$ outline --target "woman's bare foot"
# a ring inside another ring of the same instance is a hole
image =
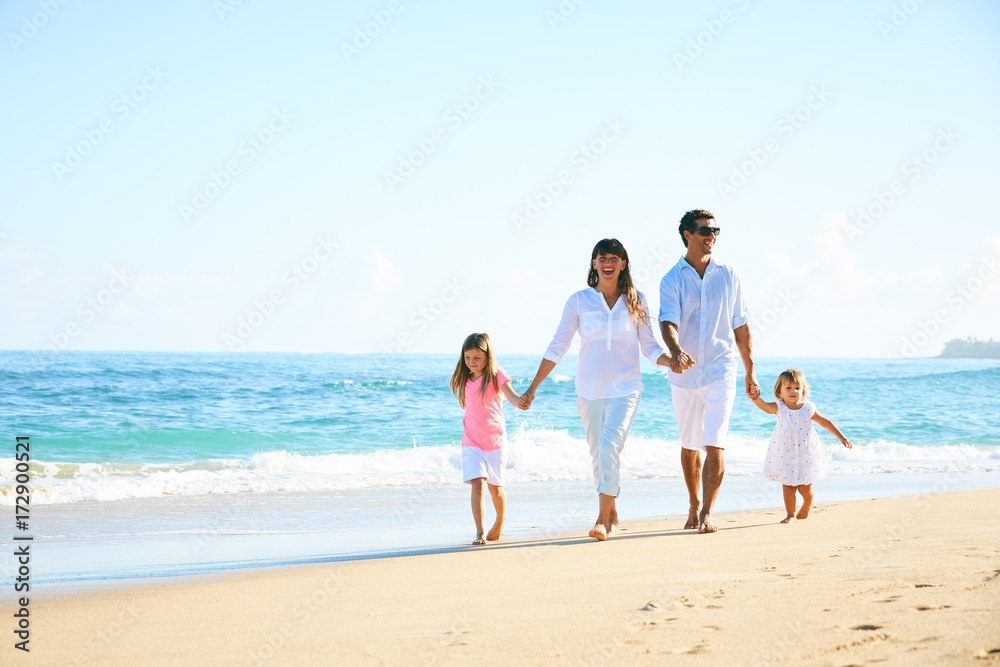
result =
[[[471,544],[476,545],[484,545],[486,544],[486,540],[484,539],[482,534],[478,534],[476,540]]]
[[[794,521],[795,521],[796,517],[792,515],[789,515],[779,523],[786,524],[790,523]]]
[[[589,536],[600,541],[605,541],[608,536],[607,532],[605,528],[602,524],[596,524],[593,529],[589,532]]]
[[[609,523],[606,527],[608,537],[613,537],[620,522],[618,514],[616,509],[612,508],[611,513],[609,519]]]
[[[504,521],[498,520],[490,530],[487,534],[486,539],[488,541],[498,541],[501,537],[502,530],[504,526]]]

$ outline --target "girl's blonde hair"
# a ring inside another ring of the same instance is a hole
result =
[[[641,307],[638,292],[633,283],[630,272],[630,264],[627,253],[623,245],[615,238],[603,239],[596,244],[592,253],[592,260],[588,274],[587,281],[588,286],[597,287],[599,279],[597,270],[593,268],[593,262],[599,254],[610,254],[621,258],[625,264],[619,275],[617,283],[617,291],[624,296],[629,314],[633,324],[641,320],[643,324],[649,324],[649,317],[646,311]]]
[[[780,374],[777,379],[774,390],[775,397],[780,399],[780,392],[783,384],[798,384],[802,390],[802,395],[803,399],[809,394],[809,387],[802,371],[795,369],[788,369]]]
[[[487,383],[491,383],[495,391],[499,392],[497,372],[497,366],[490,337],[485,333],[473,333],[466,338],[463,344],[460,358],[450,381],[450,387],[462,407],[466,406],[465,386],[471,375],[471,372],[465,362],[464,353],[470,350],[480,350],[486,355],[486,362],[482,377],[483,381],[480,390],[484,407],[486,397]]]

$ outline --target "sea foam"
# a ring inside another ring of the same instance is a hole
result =
[[[246,458],[216,459],[170,464],[31,462],[32,504],[59,504],[168,496],[191,496],[214,494],[329,491],[391,486],[418,486],[462,483],[461,446],[451,444],[351,453],[305,455],[282,450],[261,452]],[[831,462],[831,474],[904,473],[967,471],[1000,471],[1000,449],[969,444],[918,446],[880,440],[846,449],[828,437],[823,439]],[[525,429],[510,433],[507,451],[507,481],[512,482],[542,482],[591,479],[592,472],[588,443],[565,430]],[[678,440],[632,436],[621,455],[623,479],[681,477]],[[761,475],[768,438],[731,436],[726,446],[727,476]],[[14,505],[16,494],[14,461],[0,460],[0,505]]]

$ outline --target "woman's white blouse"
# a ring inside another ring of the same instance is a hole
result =
[[[567,301],[557,331],[544,355],[545,359],[558,363],[568,351],[577,331],[582,339],[575,384],[578,395],[588,400],[621,397],[642,390],[639,351],[654,363],[664,352],[654,337],[650,323],[632,322],[624,297],[620,295],[613,308],[609,308],[602,293],[593,288],[587,288],[572,295]],[[644,295],[639,292],[640,307],[648,314],[649,310]]]

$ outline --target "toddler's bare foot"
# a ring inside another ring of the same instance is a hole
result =
[[[478,534],[476,540],[471,544],[476,545],[484,545],[486,544],[486,540],[484,539],[482,533]]]
[[[801,520],[808,518],[811,507],[805,504],[798,512],[795,517],[796,519]]]
[[[608,536],[607,532],[604,526],[600,524],[596,524],[593,529],[589,532],[589,536],[600,541],[605,541]]]
[[[790,523],[794,521],[795,521],[796,516],[791,515],[789,515],[779,523],[786,524]]]
[[[500,539],[503,527],[505,522],[499,519],[497,521],[487,534],[486,539],[488,541],[497,541]]]

